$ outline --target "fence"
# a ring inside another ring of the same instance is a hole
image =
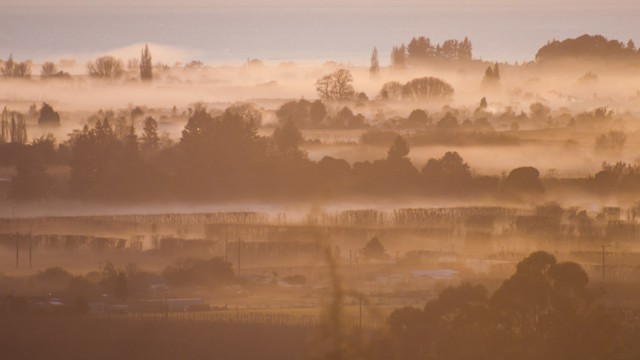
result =
[[[131,312],[119,314],[109,314],[97,315],[98,318],[127,320],[138,321],[179,321],[210,322],[236,324],[252,325],[262,327],[284,327],[307,328],[317,327],[320,323],[321,319],[321,315],[301,314],[290,314],[275,312],[242,311],[228,310],[221,310],[217,311],[187,312],[156,312],[152,313],[144,312]],[[350,316],[343,318],[343,324],[349,328],[376,329],[382,325],[379,321],[365,318],[361,319],[357,317]]]

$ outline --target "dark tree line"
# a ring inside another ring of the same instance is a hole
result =
[[[323,103],[301,100],[285,104],[278,110],[279,124],[272,136],[261,136],[256,133],[262,114],[249,104],[236,104],[221,112],[211,112],[201,106],[194,107],[177,144],[160,142],[156,120],[148,116],[143,121],[142,133],[138,136],[135,127],[123,122],[117,127],[108,112],[98,116],[95,125],[72,131],[68,140],[60,144],[51,136],[35,139],[29,144],[18,141],[0,143],[0,160],[2,164],[16,167],[17,172],[12,182],[10,197],[19,200],[35,200],[50,196],[121,201],[188,199],[223,199],[278,198],[412,195],[436,197],[479,197],[494,196],[517,200],[536,199],[546,191],[538,170],[531,167],[514,168],[506,177],[475,175],[470,167],[458,153],[452,152],[430,159],[423,165],[414,164],[409,157],[411,149],[406,139],[393,132],[366,132],[362,138],[362,143],[389,146],[388,156],[379,160],[350,163],[344,160],[328,156],[313,162],[301,148],[305,143],[299,128],[303,126],[312,127],[339,121],[346,127],[363,125],[361,115],[354,115],[347,107],[333,116],[327,116]],[[605,164],[602,171],[591,178],[584,178],[585,190],[604,195],[622,192],[638,192],[636,167],[624,164]],[[448,114],[428,129],[437,137],[456,136],[470,132],[486,131],[490,135],[490,125],[481,119],[469,124],[459,124],[454,116]],[[53,179],[46,171],[50,164],[69,165],[70,173],[68,183],[63,185],[64,178]],[[431,124],[431,119],[424,111],[416,110],[409,117],[413,122]],[[409,136],[411,143],[418,143],[430,133]],[[57,186],[52,186],[52,180],[57,180]]]
[[[569,38],[562,41],[555,40],[546,44],[537,51],[536,58],[536,62],[548,62],[558,60],[571,58],[576,59],[589,59],[593,60],[597,59],[606,60],[631,60],[636,61],[640,60],[640,53],[634,44],[633,40],[629,40],[626,44],[617,40],[610,40],[600,35],[585,35],[575,38]]]
[[[572,262],[558,262],[553,255],[540,251],[531,254],[517,265],[516,273],[508,279],[491,295],[484,286],[466,283],[459,286],[446,289],[435,299],[426,303],[424,308],[407,307],[393,312],[388,318],[389,334],[376,340],[369,346],[367,358],[380,359],[551,359],[636,359],[640,351],[637,342],[638,330],[631,327],[621,312],[616,309],[605,309],[598,301],[599,290],[589,286],[588,276],[581,266]]]
[[[391,54],[391,62],[393,67],[401,68],[407,65],[422,65],[434,60],[443,61],[468,61],[472,60],[472,45],[469,39],[466,37],[461,41],[453,39],[447,40],[440,44],[433,44],[430,39],[423,36],[418,37],[413,37],[407,45],[403,44],[402,45],[393,47]]]

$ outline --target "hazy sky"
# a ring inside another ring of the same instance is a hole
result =
[[[601,34],[611,39],[640,41],[640,23],[637,18],[640,0],[539,0],[270,0],[34,0],[0,0],[5,9],[0,14],[0,59],[12,54],[17,58],[39,60],[62,58],[77,58],[85,60],[107,52],[125,58],[136,55],[141,44],[153,43],[155,58],[165,62],[199,60],[207,62],[237,62],[252,58],[277,61],[298,60],[330,60],[366,64],[373,46],[379,47],[382,63],[388,62],[391,48],[416,36],[425,35],[438,42],[453,38],[460,39],[468,36],[474,44],[474,57],[495,61],[529,61],[534,59],[537,50],[549,40],[575,37],[585,34]]]
[[[281,5],[310,6],[325,6],[329,5],[342,6],[374,5],[381,6],[477,6],[481,7],[490,6],[564,7],[573,6],[607,7],[618,6],[625,6],[640,7],[640,2],[636,0],[525,0],[271,0],[267,1],[263,0],[1,0],[0,5],[5,6],[137,6],[226,6],[234,5],[265,6]]]

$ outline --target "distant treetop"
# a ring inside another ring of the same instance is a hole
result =
[[[601,59],[640,60],[640,54],[631,40],[626,43],[616,40],[610,40],[600,35],[585,35],[575,38],[566,39],[562,41],[555,40],[546,44],[546,45],[539,49],[536,55],[536,62],[552,61],[564,58]]]

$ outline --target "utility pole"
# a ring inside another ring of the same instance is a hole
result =
[[[16,267],[17,272],[19,269],[19,232],[16,231]]]
[[[238,239],[237,256],[237,273],[239,276],[241,268],[241,262],[240,264],[241,258],[241,242],[239,237]]]
[[[362,294],[359,294],[359,327],[361,331],[362,329]]]
[[[33,271],[32,270],[32,234],[30,231],[29,236],[29,272]]]
[[[605,246],[603,243],[602,248],[602,279],[603,285],[605,282]]]

